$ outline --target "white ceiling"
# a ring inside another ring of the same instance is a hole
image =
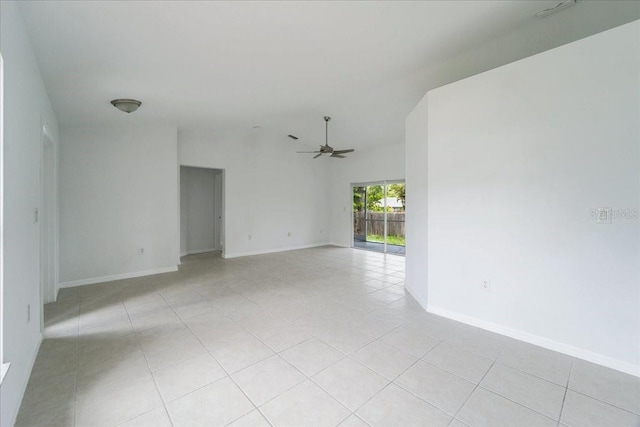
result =
[[[533,14],[558,2],[536,1],[281,2],[59,1],[21,2],[20,6],[55,110],[61,125],[106,124],[124,121],[163,122],[187,128],[249,129],[257,125],[279,132],[299,135],[301,143],[321,143],[324,131],[323,115],[331,115],[330,143],[337,147],[357,147],[403,142],[405,117],[427,90],[436,86],[638,18],[640,2],[579,2],[576,6],[542,20]],[[109,100],[122,97],[138,98],[144,103],[139,111],[127,117],[109,104]]]

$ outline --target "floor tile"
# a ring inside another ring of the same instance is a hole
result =
[[[459,332],[453,333],[445,339],[446,344],[465,349],[490,359],[495,360],[501,354],[503,349],[512,339],[495,333],[477,328],[464,325]]]
[[[40,378],[50,376],[61,375],[74,372],[78,367],[78,344],[76,338],[63,345],[57,345],[49,344],[45,347],[46,343],[52,343],[56,340],[46,340],[42,342],[39,352],[34,364],[31,374],[31,378]]]
[[[127,309],[131,313],[130,309],[137,306],[150,303],[165,304],[166,306],[166,302],[159,294],[152,290],[144,291],[146,292],[135,294],[136,293],[128,294],[125,293],[123,300],[124,304]]]
[[[150,368],[153,371],[164,368],[189,359],[206,352],[205,348],[194,335],[173,334],[149,343],[141,344]]]
[[[440,341],[434,338],[425,335],[410,329],[405,326],[401,326],[380,338],[381,341],[393,346],[415,357],[420,358],[437,345]]]
[[[174,308],[175,313],[183,320],[185,320],[195,316],[207,313],[215,310],[215,307],[207,300],[201,301],[186,305],[180,307]]]
[[[311,378],[326,391],[352,411],[356,410],[369,399],[385,387],[389,382],[388,380],[355,361],[346,358],[316,375]]]
[[[353,357],[361,363],[376,372],[390,380],[394,379],[417,361],[417,358],[401,351],[392,346],[381,341],[375,341],[354,353]]]
[[[271,329],[264,330],[256,334],[257,337],[271,348],[274,352],[281,352],[313,337],[306,331],[290,324],[285,324]]]
[[[146,359],[141,350],[122,355],[117,359],[111,359],[106,363],[101,364],[96,367],[95,365],[84,365],[88,368],[79,370],[76,385],[76,399],[82,399],[91,395],[102,394],[110,391],[115,388],[120,384],[135,379],[151,379],[151,374]]]
[[[132,317],[132,324],[134,329],[138,332],[157,327],[175,324],[181,324],[182,321],[171,308],[167,307],[167,308],[152,312],[139,317]]]
[[[274,355],[264,360],[237,372],[231,376],[239,387],[243,390],[256,406],[260,406],[268,401],[299,383],[305,380],[305,376],[278,355]]]
[[[445,343],[441,343],[424,356],[422,360],[465,379],[477,385],[493,364],[492,360],[466,350],[451,346]]]
[[[154,383],[152,379],[136,380],[121,384],[107,393],[103,394],[93,395],[76,403],[76,418],[75,423],[76,427],[84,427],[113,426],[143,414],[162,405],[162,401]]]
[[[135,333],[125,333],[123,334],[114,334],[107,336],[98,336],[89,338],[85,337],[81,337],[79,341],[78,370],[81,375],[89,375],[100,371],[105,366],[113,365],[130,353],[139,352],[141,348]]]
[[[393,384],[391,384],[383,390],[359,409],[356,413],[369,424],[373,426],[442,426],[447,426],[451,417],[435,407],[427,403],[408,392]]]
[[[449,426],[558,425],[573,427],[580,425],[640,425],[640,379],[426,312],[404,288],[404,258],[343,248],[325,247],[223,260],[218,253],[184,257],[178,272],[60,290],[58,301],[44,306],[44,336],[17,419],[18,426],[58,425],[161,426],[168,425],[269,425],[265,413],[275,425],[327,424],[332,425],[412,425],[417,418],[436,426],[455,415]]]
[[[458,331],[459,323],[449,319],[429,313],[421,312],[420,314],[406,324],[407,327],[411,329],[439,340],[453,336]]]
[[[621,427],[636,427],[640,425],[640,416],[600,401],[570,390],[568,390],[562,412],[561,423],[571,427],[606,427],[610,426]]]
[[[228,425],[230,427],[270,427],[271,425],[258,410],[254,410],[243,416],[237,420]]]
[[[153,374],[161,394],[165,402],[168,402],[189,393],[226,376],[226,373],[219,364],[208,352],[167,368],[161,369],[157,371]]]
[[[350,327],[328,327],[313,333],[319,339],[323,341],[346,354],[352,353],[356,351],[375,340],[375,338],[366,334],[360,332]]]
[[[165,336],[192,336],[194,335],[185,323],[172,322],[141,331],[137,331],[136,334],[139,342],[142,346],[158,340],[162,340]]]
[[[58,427],[74,427],[75,407],[71,404],[67,405],[61,406],[28,416],[27,411],[21,411],[14,427],[49,427],[53,426]]]
[[[340,424],[339,423],[339,427],[369,427],[370,425],[364,421],[359,417],[357,415],[353,414]]]
[[[75,395],[76,373],[74,372],[58,376],[30,379],[21,404],[21,411],[26,418],[30,418],[35,415],[54,408],[73,404]]]
[[[472,383],[424,362],[419,361],[394,381],[395,383],[442,410],[453,415],[460,409],[475,387]]]
[[[247,317],[236,322],[254,335],[266,330],[289,325],[290,324],[279,317],[269,312],[263,312]]]
[[[229,340],[222,343],[212,344],[205,342],[205,344],[209,350],[228,373],[233,373],[245,368],[271,356],[275,353],[272,350],[252,335],[246,334]]]
[[[230,322],[219,326],[206,328],[207,329],[201,328],[196,332],[196,335],[205,346],[212,349],[223,347],[243,338],[253,336],[248,332],[235,322],[231,321]]]
[[[206,333],[216,328],[221,327],[232,322],[233,321],[223,313],[217,309],[185,319],[185,323],[195,335],[200,335]]]
[[[129,318],[126,309],[122,303],[118,303],[113,305],[104,307],[97,306],[96,308],[82,312],[79,316],[79,324],[80,332],[86,329],[105,324],[121,321],[128,321]]]
[[[124,423],[118,425],[118,427],[173,427],[165,408],[164,407],[160,407],[144,414],[138,416]]]
[[[265,311],[266,310],[257,304],[239,295],[237,296],[220,300],[212,300],[212,303],[226,315],[232,319],[238,321]]]
[[[562,406],[565,394],[565,388],[550,382],[520,371],[514,369],[501,364],[496,363],[483,380],[480,385],[487,389],[556,420],[559,419]]]
[[[125,301],[125,307],[131,319],[137,319],[151,314],[160,313],[167,313],[172,311],[169,305],[160,296],[156,294],[158,298],[154,298],[149,300],[138,304],[127,304]]]
[[[254,407],[249,400],[229,378],[224,378],[187,395],[168,403],[166,406],[174,427],[199,427],[224,426],[250,412]]]
[[[292,364],[303,373],[309,377],[332,365],[345,357],[344,354],[326,344],[314,338],[297,345],[281,353],[281,356]]]
[[[185,306],[198,303],[204,301],[204,298],[199,294],[193,291],[189,290],[177,290],[170,292],[165,292],[161,291],[160,293],[167,303],[174,309]]]
[[[555,383],[562,386],[566,386],[571,368],[572,358],[568,356],[527,343],[514,340],[507,345],[497,360],[501,363]]]
[[[585,361],[577,360],[574,363],[569,384],[569,388],[578,392],[592,397],[634,413],[640,415],[640,378]]]
[[[403,323],[404,321],[378,313],[370,313],[353,322],[353,327],[364,333],[373,337],[378,338],[390,332]]]
[[[324,426],[334,426],[349,417],[350,411],[314,383],[308,380],[275,398],[260,408],[272,425],[277,426],[289,426],[293,427],[305,425]]]
[[[552,427],[557,425],[557,421],[551,419],[491,392],[482,388],[477,388],[456,416],[456,418],[473,427],[511,427],[515,426],[522,427]]]

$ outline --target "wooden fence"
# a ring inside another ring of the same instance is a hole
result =
[[[384,212],[377,212],[369,211],[366,213],[367,219],[366,229],[365,226],[365,212],[354,212],[354,233],[357,235],[364,235],[366,230],[367,235],[384,235]],[[387,218],[388,236],[405,236],[405,212],[387,212]]]

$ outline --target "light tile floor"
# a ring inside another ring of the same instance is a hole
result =
[[[515,340],[426,313],[404,290],[404,257],[348,249],[325,247],[227,260],[213,254],[185,257],[180,272],[62,290],[56,303],[45,306],[45,334],[18,417],[18,426],[177,426],[395,426],[640,426],[640,379]]]

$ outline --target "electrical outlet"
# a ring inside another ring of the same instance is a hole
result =
[[[251,240],[252,238],[251,234],[248,235],[248,240]]]
[[[31,315],[30,304],[27,304],[27,323],[29,323],[31,318]]]
[[[140,255],[144,255],[145,251],[145,249],[143,248],[139,248],[138,254]]]
[[[490,291],[491,289],[490,285],[490,281],[488,280],[483,280],[481,286],[482,284],[482,289],[486,291]]]
[[[287,237],[291,237],[292,233],[290,231],[287,233]]]
[[[33,215],[33,223],[35,224],[39,222],[39,210],[38,208],[34,208]]]

